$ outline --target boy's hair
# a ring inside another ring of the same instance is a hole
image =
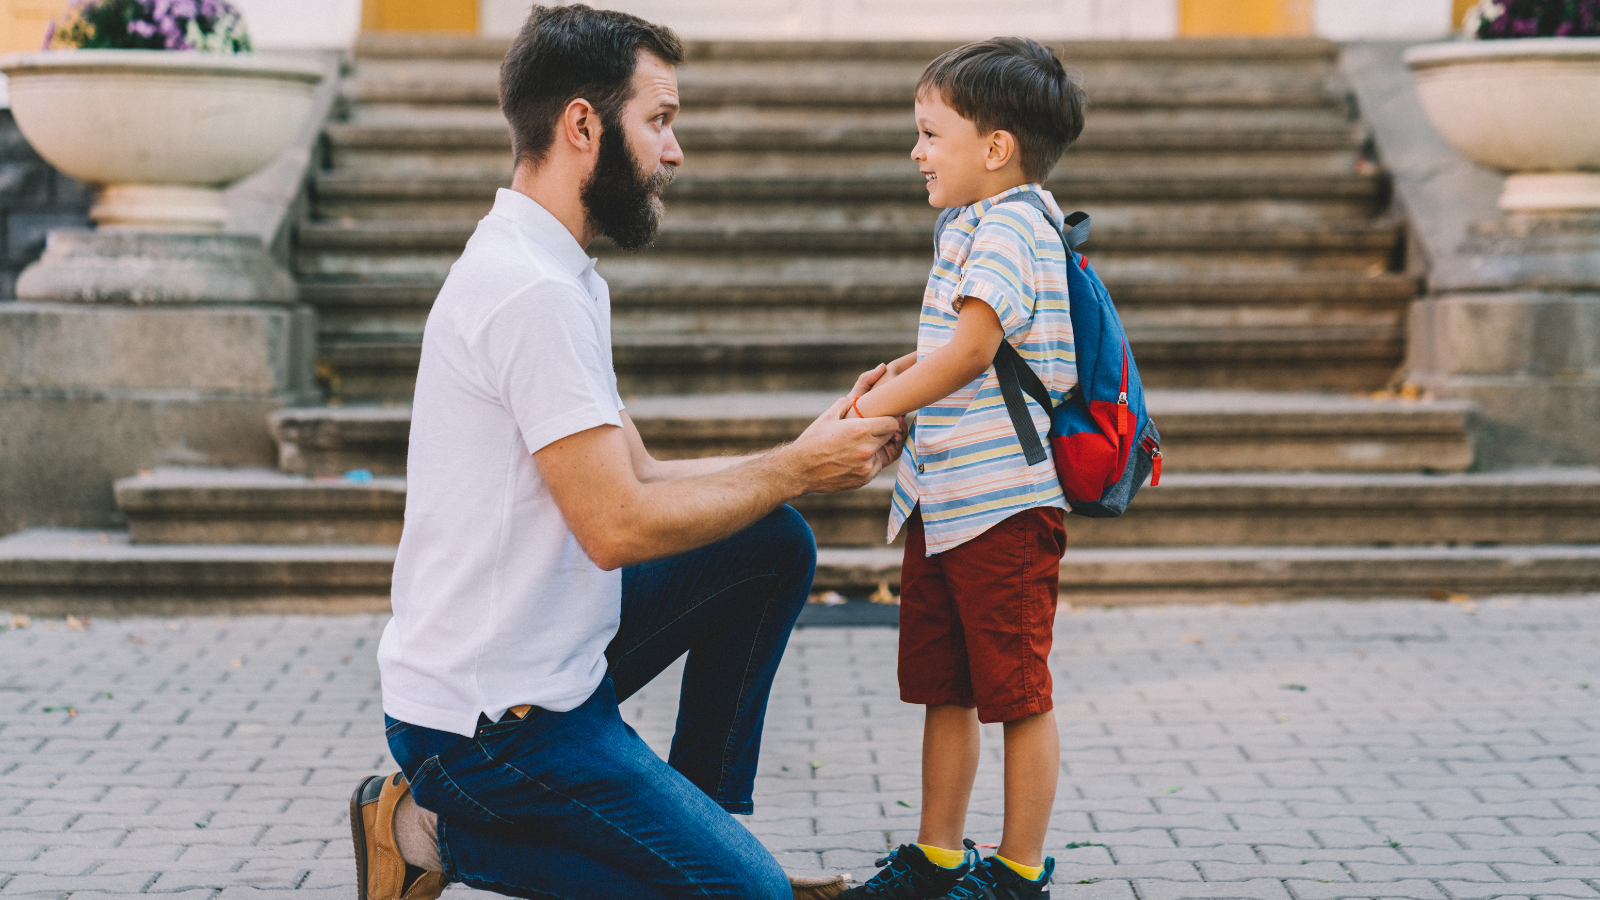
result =
[[[1050,49],[1028,38],[1002,37],[967,44],[944,53],[928,65],[917,83],[916,96],[920,99],[930,90],[936,90],[942,102],[973,123],[981,135],[1006,130],[1017,139],[1021,166],[1028,181],[1043,181],[1068,146],[1079,136],[1083,127],[1086,95]]]
[[[632,95],[631,82],[641,48],[675,67],[683,62],[683,46],[673,30],[621,12],[576,4],[557,7],[535,6],[500,67],[499,98],[501,108],[510,126],[516,162],[541,162],[554,141],[559,117],[573,99],[584,98],[600,113],[602,123],[613,123]]]

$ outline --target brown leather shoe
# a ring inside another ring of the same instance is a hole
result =
[[[789,874],[789,878],[794,900],[831,900],[844,890],[848,883],[850,876],[841,874],[822,876],[805,876]]]
[[[411,790],[402,773],[397,772],[390,776],[369,776],[362,781],[350,799],[350,815],[358,882],[358,900],[436,900],[447,884],[442,873],[425,872],[410,883],[406,883],[407,866],[399,851],[394,834],[394,817],[397,804]]]

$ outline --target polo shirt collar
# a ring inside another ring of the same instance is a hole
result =
[[[530,197],[510,189],[499,188],[491,214],[508,219],[528,237],[540,245],[574,276],[580,276],[593,267],[594,262],[580,245],[568,229],[551,213]]]

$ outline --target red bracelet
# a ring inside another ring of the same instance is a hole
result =
[[[866,418],[860,411],[856,404],[858,397],[851,400],[851,409],[855,412],[858,417],[863,419]]]

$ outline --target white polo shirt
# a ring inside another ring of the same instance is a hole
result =
[[[609,292],[584,250],[557,219],[526,195],[502,189],[448,275],[426,322],[411,424],[405,521],[393,577],[391,618],[377,650],[386,714],[414,725],[471,736],[481,713],[496,721],[511,705],[531,704],[555,711],[571,710],[592,695],[607,670],[604,652],[620,623],[621,571],[603,572],[586,556],[555,504],[531,454],[562,437],[601,425],[620,425],[621,402],[612,365]]]

